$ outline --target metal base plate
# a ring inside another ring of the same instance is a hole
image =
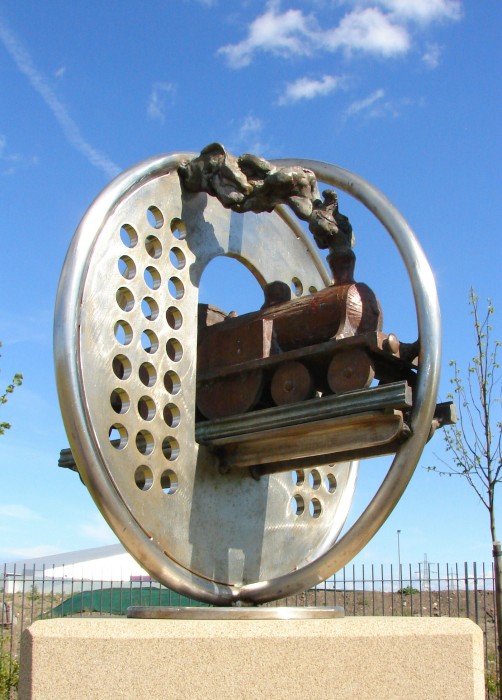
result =
[[[250,606],[218,607],[196,608],[192,607],[132,606],[127,609],[127,618],[145,619],[196,620],[287,620],[310,619],[344,618],[344,610],[341,606],[310,608],[288,607],[284,606],[272,607],[254,607]]]

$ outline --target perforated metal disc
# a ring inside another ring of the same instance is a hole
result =
[[[99,508],[126,548],[156,579],[193,597],[221,604],[238,600],[244,587],[255,584],[279,597],[274,581],[313,562],[333,545],[347,516],[355,486],[357,463],[347,463],[253,479],[247,470],[233,469],[222,475],[213,456],[194,440],[198,286],[205,267],[217,255],[230,255],[250,269],[261,284],[281,280],[308,294],[310,290],[323,288],[329,281],[324,265],[302,229],[284,213],[238,215],[223,208],[216,199],[202,195],[182,195],[176,168],[182,156],[175,155],[144,162],[120,176],[94,202],[77,230],[64,267],[58,295],[55,338],[57,376],[62,410],[72,450],[83,478]]]

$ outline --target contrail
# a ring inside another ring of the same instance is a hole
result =
[[[57,96],[45,77],[35,66],[30,55],[11,30],[7,28],[4,22],[0,18],[0,39],[18,68],[28,79],[32,86],[40,95],[60,125],[68,142],[78,151],[94,166],[100,169],[109,177],[114,178],[122,169],[106,156],[91,146],[83,137],[78,126],[70,115],[66,107]]]

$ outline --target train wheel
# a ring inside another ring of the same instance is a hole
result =
[[[257,403],[261,395],[263,386],[263,373],[260,369],[254,371],[218,379],[200,385],[197,390],[197,407],[205,417],[211,420],[244,413],[252,409]]]
[[[333,357],[329,365],[327,375],[328,385],[333,393],[339,393],[361,389],[368,387],[374,379],[375,373],[374,364],[367,352],[361,349],[352,349],[354,350],[336,353]]]
[[[271,395],[276,405],[282,405],[300,402],[312,397],[314,393],[314,382],[311,373],[307,367],[300,362],[296,361],[290,361],[280,366],[274,373],[271,384]]]

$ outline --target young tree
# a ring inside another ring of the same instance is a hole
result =
[[[22,374],[16,373],[13,378],[11,382],[0,396],[0,405],[7,403],[10,394],[12,394],[16,386],[20,386],[22,384],[23,378]],[[6,430],[10,429],[11,427],[10,423],[6,422],[0,421],[0,435],[4,434]],[[0,340],[0,348],[3,346]]]
[[[430,467],[429,469],[443,475],[464,477],[488,511],[495,575],[499,670],[499,697],[502,697],[501,675],[502,671],[502,552],[496,529],[496,513],[495,509],[497,486],[502,480],[501,438],[502,434],[501,376],[498,358],[501,342],[493,337],[492,318],[495,310],[489,301],[485,312],[480,310],[477,297],[471,287],[469,298],[474,329],[475,353],[463,375],[456,361],[449,362],[454,372],[451,381],[453,392],[448,396],[455,401],[457,412],[457,423],[444,429],[443,434],[448,455],[442,462],[442,468]]]

